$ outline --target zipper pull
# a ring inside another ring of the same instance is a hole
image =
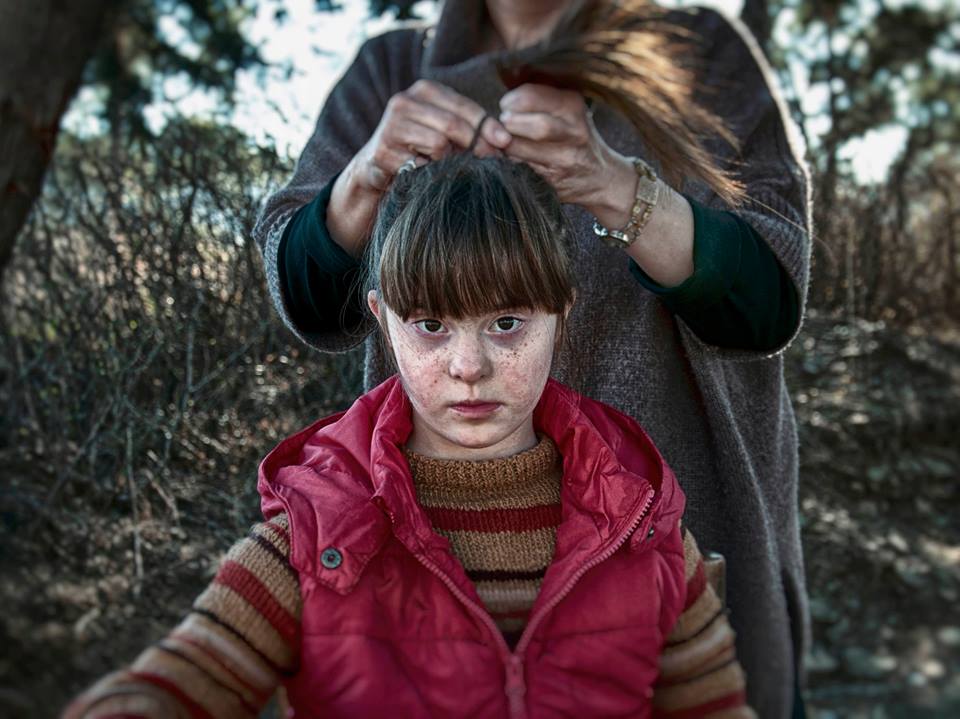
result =
[[[507,665],[506,672],[506,684],[505,691],[507,695],[509,703],[510,713],[512,717],[521,717],[525,715],[525,711],[524,698],[526,690],[523,675],[523,661],[521,657],[516,655],[512,655]]]

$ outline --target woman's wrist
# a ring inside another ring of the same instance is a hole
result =
[[[686,199],[661,179],[656,179],[659,184],[656,203],[640,230],[635,241],[624,250],[654,281],[666,287],[679,285],[694,272],[693,247],[694,227],[692,210]],[[601,171],[592,196],[596,199],[581,206],[595,216],[600,225],[610,230],[622,230],[630,221],[640,179],[632,158],[615,153]]]
[[[335,181],[327,209],[326,226],[332,240],[353,257],[358,258],[362,255],[366,243],[367,237],[381,194],[360,182],[356,165],[352,160]]]
[[[600,224],[611,229],[620,229],[626,225],[630,218],[636,192],[637,174],[631,159],[622,155],[616,154],[606,164],[598,176],[595,190],[589,203],[583,205],[586,210],[595,216]]]
[[[676,287],[693,274],[695,268],[693,259],[694,239],[694,220],[692,208],[685,197],[661,180],[660,199],[639,236],[625,251],[655,282],[665,287]]]

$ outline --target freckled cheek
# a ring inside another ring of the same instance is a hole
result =
[[[525,340],[506,352],[502,362],[502,375],[506,384],[510,389],[516,400],[535,404],[539,398],[548,375],[552,358],[552,345],[538,336]]]
[[[405,386],[414,403],[422,408],[430,404],[431,399],[438,398],[438,392],[444,376],[444,371],[442,359],[437,353],[424,352],[421,348],[408,346],[402,351],[397,351],[397,364]]]

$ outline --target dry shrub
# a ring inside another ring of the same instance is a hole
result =
[[[810,305],[833,314],[841,313],[848,319],[858,318],[904,326],[919,320],[941,326],[955,326],[960,318],[960,162],[955,150],[949,150],[893,172],[886,182],[865,186],[844,178],[837,190],[833,207],[815,203],[815,223],[821,240],[815,248]]]
[[[115,506],[140,518],[160,508],[178,522],[178,505],[201,492],[220,493],[247,518],[256,514],[255,471],[258,459],[284,434],[349,401],[361,387],[357,355],[334,357],[309,353],[278,322],[265,289],[258,251],[249,237],[265,191],[281,182],[290,168],[271,151],[255,146],[233,129],[181,122],[172,124],[154,143],[123,146],[106,138],[63,138],[42,197],[19,241],[15,259],[4,278],[0,364],[0,454],[7,477],[3,516],[9,529],[72,498],[78,508]]]

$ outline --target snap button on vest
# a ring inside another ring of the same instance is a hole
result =
[[[336,569],[342,564],[342,554],[335,548],[329,547],[321,553],[321,564],[328,569]]]
[[[654,536],[655,532],[655,528],[651,527],[648,532],[647,536],[648,538],[652,538]]]

